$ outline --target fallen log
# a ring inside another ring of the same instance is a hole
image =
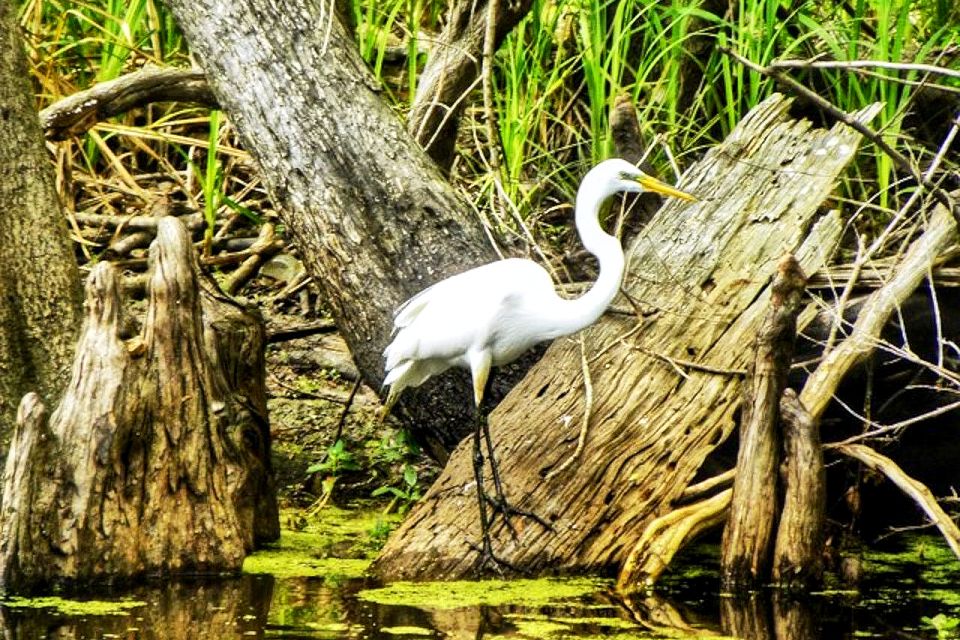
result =
[[[832,188],[836,176],[854,154],[860,136],[843,125],[821,130],[788,116],[789,101],[775,95],[755,108],[725,141],[688,172],[679,185],[703,199],[683,210],[676,202],[663,207],[630,248],[625,290],[646,310],[644,331],[638,332],[633,320],[610,314],[588,331],[587,344],[599,345],[589,364],[595,393],[585,447],[576,467],[545,483],[545,476],[575,449],[583,413],[582,383],[576,341],[559,340],[491,415],[490,424],[503,482],[511,502],[552,522],[553,530],[515,519],[516,538],[499,518],[493,527],[495,553],[511,564],[527,572],[600,570],[621,565],[651,521],[671,509],[710,452],[731,433],[740,377],[716,371],[744,369],[748,355],[742,347],[749,344],[769,303],[768,283],[783,252],[794,252],[804,271],[811,274],[827,261],[841,229],[835,213],[816,222],[820,206]],[[479,534],[469,445],[457,448],[438,480],[388,542],[372,569],[383,578],[451,578],[474,574],[478,557],[470,545]],[[867,121],[877,110],[873,106],[855,115]],[[681,359],[699,366],[684,368]]]
[[[201,287],[189,234],[176,218],[160,220],[157,240],[151,249],[150,296],[142,333],[129,340],[120,339],[122,306],[116,269],[106,261],[98,264],[88,278],[85,320],[70,381],[57,409],[49,415],[34,393],[23,398],[3,477],[2,514],[0,518],[0,588],[10,593],[78,587],[91,582],[116,582],[154,574],[236,572],[256,543],[275,539],[280,531],[272,477],[264,379],[264,330],[261,320]]]

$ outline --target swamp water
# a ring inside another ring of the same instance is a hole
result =
[[[587,578],[450,583],[377,585],[363,577],[373,535],[383,534],[383,524],[373,516],[347,519],[332,509],[316,524],[316,531],[286,531],[277,547],[251,556],[241,577],[154,584],[72,600],[53,598],[0,600],[0,637],[7,639],[58,638],[110,639],[264,638],[311,639],[515,638],[519,640],[610,638],[616,639],[738,637],[762,640],[802,640],[820,638],[960,638],[960,565],[937,537],[907,537],[887,553],[873,553],[864,564],[865,578],[858,591],[830,590],[797,600],[774,598],[764,591],[749,599],[722,597],[718,590],[716,547],[703,544],[687,555],[681,568],[663,579],[654,591],[623,601],[610,592],[611,581]]]

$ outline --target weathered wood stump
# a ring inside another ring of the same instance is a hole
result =
[[[806,278],[795,259],[790,255],[780,262],[777,276],[771,288],[770,309],[758,331],[754,357],[750,360],[742,394],[739,447],[734,486],[728,521],[724,531],[722,547],[722,580],[724,587],[731,590],[738,586],[755,586],[768,580],[780,507],[779,491],[781,484],[778,479],[783,447],[780,428],[780,402],[791,366],[796,338],[797,316],[801,308]]]
[[[3,478],[2,514],[0,518],[0,585],[7,591],[26,591],[159,574],[236,571],[257,542],[276,538],[279,532],[269,455],[270,445],[264,385],[263,321],[201,288],[194,253],[185,227],[173,218],[163,218],[150,253],[151,269],[149,303],[141,334],[125,342],[121,337],[122,304],[115,268],[100,262],[88,277],[85,319],[70,382],[58,407],[49,417],[38,396],[30,393],[23,399]]]
[[[781,468],[782,482],[784,487],[783,508],[780,515],[772,560],[772,580],[779,586],[801,590],[819,585],[822,579],[826,517],[826,475],[818,425],[800,403],[795,391],[787,388],[780,401],[780,417],[784,446],[784,461]]]
[[[821,130],[789,116],[789,102],[775,95],[754,109],[727,139],[690,170],[679,185],[702,198],[698,204],[670,203],[660,210],[630,248],[625,288],[645,313],[641,327],[636,319],[609,314],[585,333],[593,395],[585,447],[576,465],[547,481],[549,471],[562,465],[575,449],[585,408],[578,343],[560,339],[489,417],[504,486],[511,502],[552,522],[553,530],[515,518],[516,538],[498,517],[493,529],[495,553],[513,565],[530,572],[594,570],[619,566],[634,550],[646,527],[672,508],[711,451],[732,431],[741,377],[731,371],[744,369],[758,325],[769,305],[769,283],[777,263],[786,251],[794,253],[806,273],[813,273],[827,260],[841,228],[836,214],[817,218],[838,173],[854,154],[860,136],[843,125]],[[479,556],[470,546],[479,536],[469,443],[459,447],[430,491],[388,541],[373,570],[384,578],[450,578],[474,574]],[[869,120],[876,109],[867,109],[856,117]]]

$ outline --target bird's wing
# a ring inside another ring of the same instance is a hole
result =
[[[486,264],[452,276],[434,284],[419,292],[401,304],[394,313],[394,332],[412,324],[423,310],[430,306],[445,305],[457,300],[466,294],[474,305],[485,304],[491,306],[495,304],[497,299],[512,294],[517,286],[522,286],[532,273],[538,276],[545,273],[542,267],[529,260],[511,258]]]
[[[510,259],[487,264],[448,278],[422,291],[402,305],[397,312],[394,325],[396,336],[385,352],[388,370],[404,361],[414,359],[453,359],[461,356],[472,348],[479,348],[491,334],[495,320],[507,304],[528,292],[546,286],[552,290],[549,277],[540,266],[530,260]]]

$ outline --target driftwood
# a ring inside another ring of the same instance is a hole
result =
[[[801,308],[806,278],[795,259],[788,255],[779,265],[777,276],[771,288],[770,309],[758,331],[755,354],[748,366],[748,373],[743,385],[737,469],[729,515],[722,542],[721,579],[724,589],[733,590],[739,586],[752,586],[767,581],[780,503],[778,475],[782,448],[779,425],[781,399],[792,361],[796,336],[797,316]]]
[[[789,102],[775,95],[754,109],[723,144],[713,150],[681,180],[681,187],[702,197],[696,205],[669,204],[658,213],[630,249],[625,288],[645,313],[643,332],[623,316],[607,315],[589,331],[588,344],[598,345],[589,365],[595,394],[585,449],[576,468],[544,483],[544,475],[568,458],[575,445],[584,409],[575,341],[559,340],[489,417],[507,497],[518,507],[531,510],[553,523],[553,530],[516,520],[516,539],[499,518],[493,528],[495,552],[513,565],[530,572],[593,570],[621,565],[647,526],[680,497],[710,451],[731,433],[740,377],[681,365],[678,360],[692,361],[715,371],[745,368],[744,345],[750,343],[768,306],[768,284],[777,262],[785,252],[793,252],[806,272],[813,273],[828,259],[841,229],[835,214],[810,227],[837,174],[854,153],[860,136],[841,124],[826,131],[788,117]],[[373,569],[385,578],[444,578],[474,574],[478,557],[469,545],[478,536],[469,447],[459,447],[428,494],[390,539]],[[868,120],[877,109],[871,107],[856,116]]]
[[[119,338],[121,311],[117,272],[108,262],[99,263],[88,278],[85,320],[70,381],[59,407],[48,416],[36,394],[25,396],[5,468],[0,529],[0,586],[18,592],[156,574],[237,571],[256,542],[275,539],[280,531],[269,459],[270,445],[264,385],[264,329],[260,320],[200,288],[193,249],[185,228],[172,217],[160,221],[157,241],[151,248],[150,298],[142,333],[127,342]]]

